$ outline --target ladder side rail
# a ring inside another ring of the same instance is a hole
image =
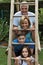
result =
[[[17,11],[19,11],[19,5],[18,4],[16,5]],[[19,0],[15,0],[18,2],[19,2]]]
[[[13,19],[14,9],[14,0],[11,0],[11,6],[10,10],[11,8],[10,15],[10,24],[9,35],[9,40],[8,51],[8,57],[7,61],[8,61],[7,65],[11,65],[11,52],[12,46],[11,48],[12,38],[12,30],[13,22],[12,24]]]
[[[38,65],[38,0],[35,0],[35,61],[36,59],[35,64],[36,65]],[[37,26],[36,27],[36,25],[37,25]]]

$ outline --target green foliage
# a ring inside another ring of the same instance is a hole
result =
[[[7,21],[6,18],[2,19],[1,17],[0,20],[0,41],[4,40],[7,41],[8,41],[8,38],[9,26]]]
[[[40,11],[39,14],[39,23],[43,23],[43,8],[40,8],[39,11]]]
[[[1,3],[8,3],[12,0],[0,0]]]
[[[43,23],[43,15],[41,14],[39,14],[39,23]]]

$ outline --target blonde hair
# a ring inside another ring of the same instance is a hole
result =
[[[22,23],[25,21],[23,20],[27,19],[30,27],[30,24],[31,26],[30,21],[28,16],[25,16],[23,15],[20,20],[20,25],[22,29]]]

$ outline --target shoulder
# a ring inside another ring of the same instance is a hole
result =
[[[33,43],[33,42],[31,38],[28,39],[27,37],[25,40],[25,43]]]
[[[35,58],[31,56],[30,55],[31,62],[34,62],[35,60]]]
[[[18,39],[14,39],[13,42],[16,42],[14,43],[18,42]]]
[[[27,37],[25,40],[25,43],[29,43],[29,39]]]
[[[28,12],[29,17],[30,16],[34,16],[33,15],[35,16],[35,13],[31,12]]]
[[[15,16],[19,16],[18,15],[20,16],[21,15],[21,11],[17,12],[13,15]]]

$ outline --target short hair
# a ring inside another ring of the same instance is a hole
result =
[[[16,35],[18,36],[16,37],[22,36],[26,36],[25,33],[21,33]]]
[[[28,9],[28,5],[26,1],[22,1],[24,2],[21,2],[20,7],[21,9],[21,6],[25,5],[25,7],[26,5]]]

